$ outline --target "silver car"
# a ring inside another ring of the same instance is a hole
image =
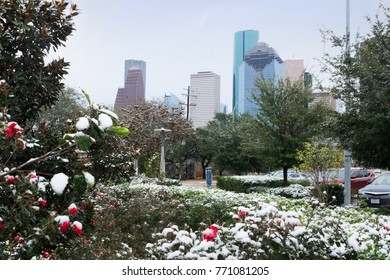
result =
[[[385,173],[376,178],[372,183],[363,188],[358,191],[359,196],[366,205],[370,207],[385,207],[390,208],[390,173]]]

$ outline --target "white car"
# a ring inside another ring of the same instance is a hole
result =
[[[300,173],[301,172],[295,171],[288,171],[287,174],[288,179],[291,180],[303,180],[307,178]],[[277,171],[273,173],[272,176],[275,177],[282,179],[283,179],[283,171]]]

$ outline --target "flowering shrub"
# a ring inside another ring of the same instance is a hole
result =
[[[95,179],[88,171],[84,170],[79,174],[66,174],[62,172],[54,174],[50,180],[27,168],[34,164],[35,168],[40,163],[51,158],[71,156],[77,157],[82,151],[87,152],[92,145],[96,143],[96,139],[88,135],[96,131],[101,134],[111,132],[124,136],[129,131],[116,125],[117,121],[112,113],[90,102],[93,114],[99,114],[99,121],[93,117],[87,116],[77,122],[75,126],[70,129],[75,132],[66,134],[60,139],[57,147],[39,157],[30,159],[18,165],[7,167],[9,163],[16,163],[11,160],[15,153],[2,154],[0,170],[0,215],[1,219],[0,236],[0,259],[11,259],[54,258],[72,244],[72,239],[83,234],[84,229],[88,231],[92,225],[93,206],[85,202],[88,189],[92,189],[95,184]],[[14,122],[10,121],[11,117],[3,112],[0,117],[0,142],[6,145],[12,146],[21,153],[30,147],[24,139],[23,129]],[[86,120],[91,125],[86,125]]]

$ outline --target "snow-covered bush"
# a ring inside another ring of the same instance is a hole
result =
[[[295,200],[294,204],[288,199],[262,195],[247,195],[245,206],[231,208],[232,223],[220,222],[213,238],[206,238],[205,232],[211,232],[206,226],[198,229],[184,229],[174,225],[164,229],[155,236],[155,242],[146,244],[147,257],[153,259],[390,259],[390,217],[377,215],[350,207],[343,208],[337,207],[330,209],[326,208],[317,201],[303,200]],[[207,191],[209,195],[218,197],[218,192],[212,191]],[[256,204],[252,202],[255,197]]]
[[[289,198],[309,198],[312,196],[312,192],[310,188],[297,184],[294,184],[287,187],[285,187],[269,189],[268,192],[272,194],[279,195]]]

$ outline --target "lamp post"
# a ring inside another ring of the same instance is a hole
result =
[[[163,177],[165,177],[165,153],[164,149],[165,141],[165,133],[170,132],[171,132],[171,130],[163,128],[159,128],[161,129],[154,129],[155,132],[159,132],[161,135],[161,147],[160,164],[160,175]]]

